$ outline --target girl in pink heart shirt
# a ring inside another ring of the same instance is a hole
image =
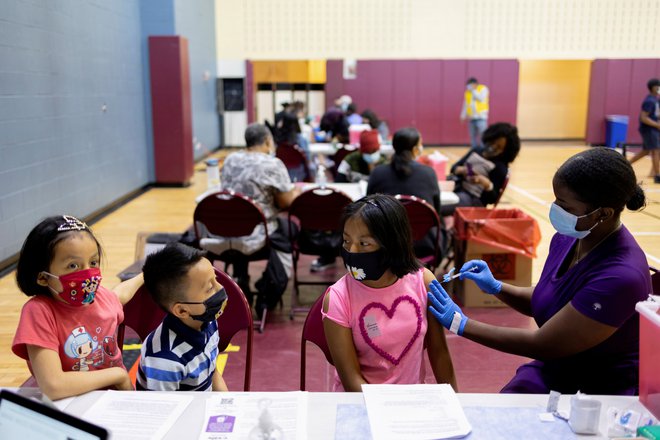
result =
[[[342,254],[348,273],[327,290],[322,311],[325,334],[337,372],[334,390],[361,391],[361,383],[383,384],[388,383],[410,384],[423,383],[425,375],[423,356],[426,347],[434,375],[438,383],[448,383],[457,388],[453,367],[443,331],[435,319],[427,319],[427,285],[436,278],[428,269],[423,268],[414,255],[410,227],[405,208],[392,196],[376,194],[364,198],[347,206],[342,220],[343,240]],[[439,327],[427,331],[428,327]]]

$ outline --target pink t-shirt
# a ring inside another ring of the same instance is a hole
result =
[[[23,306],[20,319],[12,346],[12,351],[18,356],[26,360],[32,373],[32,367],[28,358],[27,345],[32,345],[56,351],[59,355],[63,371],[93,371],[116,366],[124,368],[121,354],[116,339],[117,326],[124,318],[123,308],[116,294],[100,286],[97,292],[93,303],[83,306],[73,306],[43,295],[31,297]]]
[[[427,305],[427,294],[424,282],[424,269],[399,279],[392,285],[385,288],[371,288],[356,280],[347,274],[329,288],[326,294],[329,298],[328,312],[323,314],[324,318],[330,319],[339,325],[351,329],[361,372],[368,383],[379,384],[395,383],[402,384],[411,384],[422,383],[425,375],[423,358],[424,350],[424,341],[427,329],[426,313]],[[339,376],[335,375],[334,391],[343,391]]]

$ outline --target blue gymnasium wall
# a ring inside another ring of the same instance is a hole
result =
[[[194,153],[196,160],[220,145],[219,117],[217,112],[216,95],[217,59],[215,41],[215,0],[194,0],[195,8],[190,0],[174,0],[175,33],[188,38],[189,50],[191,97],[193,118],[193,135],[196,140],[194,147]],[[204,80],[204,72],[208,72],[208,79]]]
[[[142,74],[142,56],[140,42],[140,14],[138,1],[74,0],[0,0],[0,262],[18,252],[30,229],[44,217],[58,213],[67,213],[84,217],[148,183],[147,151]]]
[[[218,119],[215,113],[215,40],[213,0],[111,0],[0,0],[0,262],[17,253],[29,230],[44,217],[58,213],[67,213],[85,217],[152,181],[154,173],[146,36],[179,34],[189,38],[194,136],[209,150],[219,145]],[[204,70],[209,70],[211,79],[205,83],[201,77]],[[195,152],[196,158],[204,154],[203,148]]]

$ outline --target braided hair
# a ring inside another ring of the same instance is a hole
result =
[[[581,201],[595,207],[611,207],[617,212],[621,212],[625,207],[633,211],[641,210],[646,204],[646,199],[643,189],[638,185],[634,171],[629,162],[620,154],[611,148],[595,147],[577,154],[568,159],[556,172],[554,179],[566,185]]]

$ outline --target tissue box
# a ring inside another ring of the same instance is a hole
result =
[[[660,365],[660,313],[660,303],[649,301],[637,303],[636,308],[640,315],[640,330],[639,385],[639,396],[640,400],[644,405],[656,418],[660,418],[660,375],[658,372],[658,365]]]
[[[417,160],[418,162],[433,168],[439,181],[446,181],[448,158],[442,154],[437,151],[431,154],[420,156]]]

